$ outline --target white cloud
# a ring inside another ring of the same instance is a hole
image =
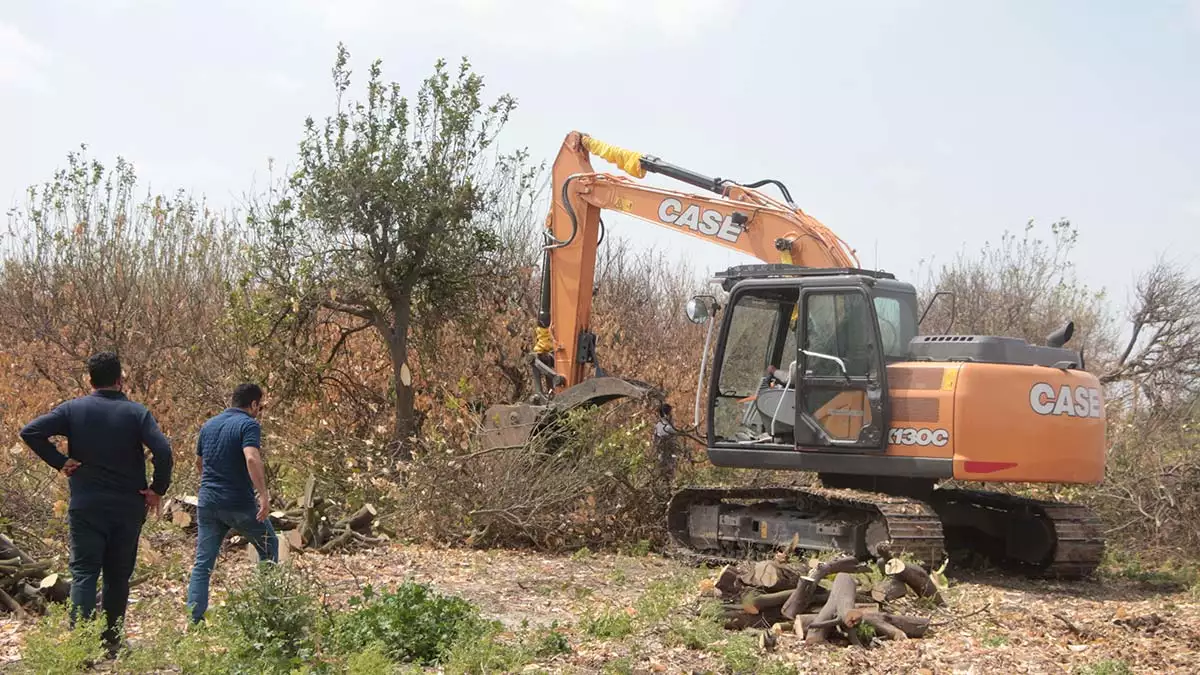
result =
[[[1200,0],[1189,0],[1187,10],[1189,17],[1194,28],[1200,31]]]
[[[609,49],[658,39],[673,45],[695,41],[704,33],[732,17],[742,0],[442,0],[435,2],[406,0],[305,0],[303,4],[325,27],[342,36],[349,32],[374,31],[428,35],[444,34],[523,51],[552,51],[556,53]]]
[[[48,86],[42,70],[50,59],[50,52],[43,46],[27,36],[15,25],[0,21],[0,85],[13,85],[43,90]]]

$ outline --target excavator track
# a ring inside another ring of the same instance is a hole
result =
[[[838,550],[865,558],[875,557],[877,545],[887,543],[893,553],[907,553],[929,566],[937,566],[945,555],[941,522],[936,512],[927,504],[917,500],[867,491],[813,487],[774,486],[751,488],[684,488],[674,494],[668,506],[668,530],[674,546],[673,556],[696,564],[730,564],[755,552],[767,554],[791,544],[794,536],[799,536],[798,549]],[[731,504],[730,500],[753,500],[753,505]]]
[[[1105,548],[1103,525],[1088,507],[1060,502],[1039,500],[996,492],[941,488],[933,491],[930,502],[941,518],[946,533],[947,547],[952,554],[969,551],[986,554],[1004,566],[1033,578],[1077,579],[1090,576],[1101,562]]]
[[[730,564],[749,557],[767,555],[791,544],[793,535],[799,534],[799,549],[838,550],[864,558],[874,557],[878,544],[887,543],[894,554],[906,553],[934,568],[949,554],[952,559],[982,555],[1007,568],[1031,578],[1078,579],[1091,575],[1101,561],[1105,547],[1102,525],[1089,508],[1078,505],[1038,500],[996,492],[938,488],[922,500],[862,490],[816,487],[773,486],[754,488],[685,488],[674,494],[668,507],[668,526],[674,557],[698,565]]]

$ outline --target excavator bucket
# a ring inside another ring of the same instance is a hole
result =
[[[542,405],[524,403],[495,405],[485,411],[482,431],[479,436],[483,450],[524,447],[535,435],[547,427],[567,411],[584,406],[596,406],[626,398],[646,403],[664,401],[663,392],[647,383],[621,377],[603,376],[591,378],[558,393],[550,403]]]

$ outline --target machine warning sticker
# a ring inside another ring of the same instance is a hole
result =
[[[946,429],[912,428],[903,428],[891,427],[889,431],[888,438],[889,444],[896,445],[934,446],[941,447],[946,445],[949,441],[949,433]]]

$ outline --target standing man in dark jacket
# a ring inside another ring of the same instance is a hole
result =
[[[70,400],[26,425],[20,433],[22,439],[43,461],[69,477],[70,500],[68,514],[71,549],[72,621],[81,613],[88,620],[95,610],[98,577],[103,574],[103,608],[108,626],[103,638],[111,655],[117,651],[129,594],[129,582],[135,567],[139,538],[149,508],[156,508],[170,485],[173,462],[171,447],[148,408],[127,398],[123,391],[122,364],[113,352],[101,352],[87,360],[93,393]],[[150,448],[154,467],[152,483],[147,488],[144,446]],[[49,439],[58,435],[67,438],[67,455],[63,455]]]
[[[247,383],[237,386],[232,394],[230,407],[202,424],[197,442],[197,470],[201,477],[197,514],[198,533],[195,559],[186,598],[195,624],[203,620],[208,605],[210,576],[224,538],[231,528],[255,545],[260,561],[278,562],[278,539],[268,518],[270,497],[266,484],[265,468],[261,455],[261,428],[257,419],[262,409],[263,391],[257,384]]]

